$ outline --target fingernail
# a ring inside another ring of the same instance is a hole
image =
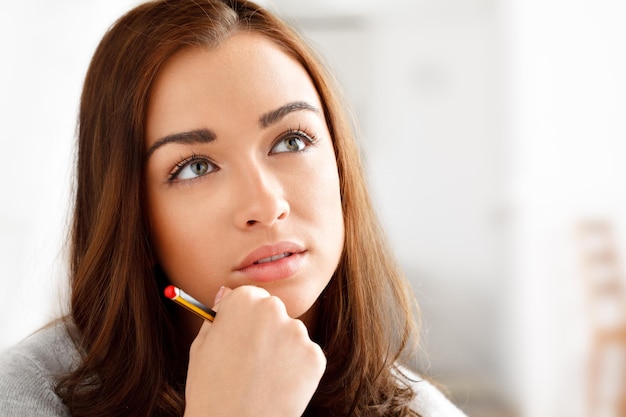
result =
[[[219,303],[221,300],[225,290],[225,286],[221,286],[215,296],[214,303],[214,305]]]

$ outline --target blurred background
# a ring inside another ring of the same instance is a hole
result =
[[[411,281],[423,312],[423,355],[418,362],[421,369],[441,383],[456,404],[474,417],[577,417],[626,416],[626,300],[622,267],[626,235],[626,30],[626,3],[620,0],[266,0],[261,2],[295,25],[321,53],[343,87],[359,128],[368,177],[379,214],[397,257]],[[0,16],[0,129],[0,164],[5,175],[0,213],[0,283],[5,290],[0,307],[0,350],[8,347],[63,311],[66,298],[64,241],[69,216],[75,124],[81,85],[90,57],[107,27],[137,0],[36,0],[3,4]]]

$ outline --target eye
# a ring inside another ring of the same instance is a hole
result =
[[[194,155],[176,164],[176,166],[169,176],[168,181],[172,182],[174,181],[189,180],[201,177],[210,173],[218,169],[218,167],[207,158],[202,156]]]
[[[272,148],[271,153],[276,154],[276,153],[299,152],[305,149],[306,147],[315,142],[315,139],[311,136],[304,132],[299,130],[294,130],[287,133],[279,138]]]

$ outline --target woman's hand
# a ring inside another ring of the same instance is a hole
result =
[[[186,386],[186,405],[185,416],[236,417],[252,416],[293,417],[301,416],[317,387],[325,369],[326,359],[320,347],[310,340],[306,327],[300,320],[290,318],[282,301],[261,288],[252,286],[243,286],[234,290],[226,289],[213,310],[220,311],[212,325],[205,321],[191,346],[189,366]]]

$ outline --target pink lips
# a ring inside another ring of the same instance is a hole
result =
[[[299,270],[304,259],[305,249],[301,246],[292,242],[282,242],[275,244],[262,246],[256,249],[247,256],[235,269],[238,272],[242,273],[247,277],[254,281],[261,282],[271,282],[287,278],[293,275]]]

